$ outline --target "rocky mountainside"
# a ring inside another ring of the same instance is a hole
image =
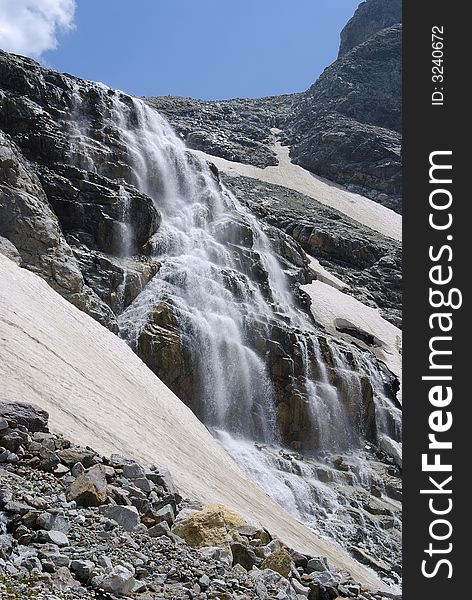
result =
[[[288,128],[288,141],[292,146],[291,155],[295,162],[316,173],[348,186],[352,190],[358,191],[401,213],[401,61],[401,24],[380,31],[342,56],[322,74],[318,80],[305,94],[294,110]]]
[[[387,2],[384,0],[369,0],[361,3],[354,15],[342,30],[339,53],[339,58],[357,46],[363,43],[375,34],[382,30],[398,24],[402,22],[402,4],[401,0],[391,0]]]
[[[148,102],[164,114],[190,146],[218,157],[264,167],[277,164],[271,147],[271,127],[280,129],[279,139],[289,146],[293,161],[316,174],[343,185],[401,213],[401,152],[402,52],[401,1],[368,0],[363,2],[342,32],[339,57],[306,92],[256,100],[236,100],[209,102],[170,97],[148,98]]]
[[[212,155],[230,160],[254,165],[258,167],[265,167],[277,164],[277,159],[272,147],[272,139],[271,128],[280,127],[289,119],[290,114],[300,97],[300,93],[277,97],[270,97],[259,99],[239,99],[214,102],[168,96],[145,99],[148,103],[166,117],[190,148],[203,151]]]
[[[120,597],[185,599],[266,600],[273,598],[296,600],[300,597],[323,600],[355,597],[361,600],[381,600],[382,592],[366,589],[321,556],[313,557],[289,548],[263,528],[248,524],[240,515],[221,504],[205,505],[182,497],[176,488],[170,473],[162,467],[145,468],[131,459],[114,454],[105,458],[89,447],[76,446],[62,436],[48,432],[48,414],[34,405],[0,403],[0,594],[3,599],[32,598],[115,598]]]

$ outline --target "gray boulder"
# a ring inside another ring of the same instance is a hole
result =
[[[133,531],[140,523],[140,519],[138,511],[134,506],[102,506],[100,509],[100,513],[106,517],[115,521],[126,531]]]
[[[20,402],[14,403],[4,402],[0,401],[0,417],[8,421],[13,421],[18,425],[22,425],[27,428],[30,432],[48,432],[48,422],[49,416],[47,412],[34,404]]]

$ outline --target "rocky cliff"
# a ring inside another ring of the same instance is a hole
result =
[[[316,173],[348,186],[397,211],[401,211],[401,68],[401,25],[397,25],[378,32],[342,56],[327,69],[296,105],[288,125],[288,139],[294,161]]]
[[[75,80],[42,68],[32,60],[0,52],[0,59],[0,186],[0,235],[10,240],[17,247],[23,265],[44,277],[59,293],[113,331],[118,332],[115,313],[121,303],[129,303],[157,271],[158,265],[140,251],[140,258],[128,265],[129,276],[124,286],[124,269],[121,263],[123,232],[123,196],[129,203],[129,217],[133,222],[128,254],[138,253],[157,229],[159,222],[159,214],[150,198],[116,178],[128,167],[116,156],[115,162],[106,162],[106,156],[120,151],[120,143],[101,130],[94,104],[95,91],[82,84],[85,101],[95,114],[96,140],[90,140],[97,160],[103,160],[106,176],[91,172],[83,149],[74,147],[74,141],[80,134],[74,131]]]
[[[353,16],[342,30],[340,37],[339,58],[357,46],[363,43],[375,34],[382,30],[398,24],[402,22],[402,4],[401,0],[368,0],[361,3]]]
[[[402,54],[401,1],[368,0],[363,2],[342,32],[339,57],[306,92],[255,100],[236,100],[208,102],[172,97],[148,98],[148,102],[164,114],[191,147],[228,160],[265,167],[278,163],[271,146],[270,128],[280,128],[279,139],[289,146],[293,161],[316,174],[343,185],[401,213],[401,142]]]

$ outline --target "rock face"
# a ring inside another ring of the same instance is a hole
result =
[[[288,234],[280,244],[278,252],[290,265],[293,273],[298,266],[297,280],[301,283],[310,277],[306,271],[308,267],[300,251],[300,245],[310,256],[316,256],[329,271],[337,275],[348,287],[345,292],[353,295],[367,305],[379,308],[383,316],[397,326],[401,326],[402,299],[401,244],[359,225],[337,211],[324,206],[311,198],[282,187],[241,177],[222,176],[223,181],[241,201],[247,205],[253,212],[270,225]],[[290,240],[295,240],[296,246],[290,245]]]
[[[264,167],[277,164],[277,159],[271,147],[271,128],[280,127],[288,116],[298,96],[297,94],[257,99],[242,99],[219,101],[203,101],[186,98],[162,97],[145,99],[149,104],[165,116],[190,147],[229,160]]]
[[[342,31],[340,37],[340,41],[339,58],[360,44],[364,42],[377,32],[402,22],[402,5],[401,0],[368,0],[361,3],[354,15],[346,25]]]
[[[147,102],[163,113],[191,147],[219,157],[260,167],[278,164],[271,145],[271,128],[281,129],[280,139],[290,147],[290,155],[293,161],[316,174],[341,184],[401,213],[401,177],[402,17],[400,0],[368,0],[361,4],[353,17],[342,31],[339,57],[306,92],[255,100],[231,100],[219,102],[205,102],[172,97],[148,98]]]
[[[402,85],[401,52],[402,29],[400,24],[377,32],[363,43],[355,47],[328,68],[304,95],[294,108],[286,129],[288,141],[291,145],[291,156],[296,163],[331,180],[341,183],[401,213],[401,89]]]
[[[127,151],[104,127],[99,110],[106,110],[106,102],[97,102],[96,90],[79,81],[42,68],[32,60],[0,52],[0,223],[0,235],[8,239],[17,249],[23,265],[45,278],[56,291],[113,331],[118,332],[115,314],[131,302],[157,270],[158,266],[148,259],[142,248],[159,227],[159,215],[152,201],[123,178],[133,179],[124,159],[119,156]],[[94,111],[94,130],[88,132],[90,139],[75,128],[74,111]],[[142,256],[136,262],[130,257],[139,252]],[[131,273],[129,280],[125,274],[128,266]]]

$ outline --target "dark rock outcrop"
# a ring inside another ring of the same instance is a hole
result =
[[[116,136],[116,132],[106,128],[104,118],[110,109],[106,91],[75,78],[45,69],[30,59],[0,52],[0,235],[8,239],[18,250],[23,265],[47,280],[53,288],[79,308],[85,311],[114,332],[118,331],[116,315],[134,299],[158,269],[158,264],[146,257],[146,244],[159,227],[160,216],[151,199],[133,186],[133,174],[126,156],[127,149]],[[77,130],[80,114],[87,115],[92,126],[86,131]],[[131,276],[124,276],[129,266]],[[141,256],[135,260],[130,257],[136,254]]]
[[[349,189],[363,194],[401,213],[401,103],[402,85],[401,53],[402,28],[400,24],[378,32],[343,56],[326,70],[317,81],[298,101],[284,129],[294,162],[333,181],[346,185]]]
[[[218,101],[206,101],[167,96],[145,99],[147,103],[166,117],[190,148],[203,151],[228,160],[250,164],[260,167],[265,167],[277,164],[276,156],[271,147],[271,127],[281,127],[289,115],[291,110],[299,95],[293,94],[259,99],[241,99]]]
[[[270,225],[285,232],[293,246],[278,248],[278,254],[285,257],[293,273],[294,282],[303,283],[310,280],[306,260],[299,254],[299,245],[309,254],[318,258],[324,266],[351,287],[344,292],[351,294],[367,305],[380,308],[383,316],[397,326],[401,327],[402,276],[401,269],[401,244],[378,233],[361,226],[344,215],[300,193],[278,186],[242,177],[223,176],[223,181],[242,203],[246,204],[253,212]]]
[[[401,0],[368,0],[361,3],[353,16],[342,30],[340,37],[340,46],[338,58],[347,53],[355,47],[364,42],[377,32],[402,22],[402,4]]]
[[[16,403],[0,402],[0,417],[8,422],[25,427],[32,432],[48,432],[48,424],[49,416],[46,411],[35,405],[27,403]]]
[[[0,234],[9,240],[16,248],[21,258],[22,264],[42,277],[58,292],[79,308],[90,314],[100,322],[111,329],[117,331],[116,321],[112,312],[86,284],[70,247],[66,241],[58,220],[51,208],[46,195],[39,179],[14,142],[8,135],[0,131]]]

